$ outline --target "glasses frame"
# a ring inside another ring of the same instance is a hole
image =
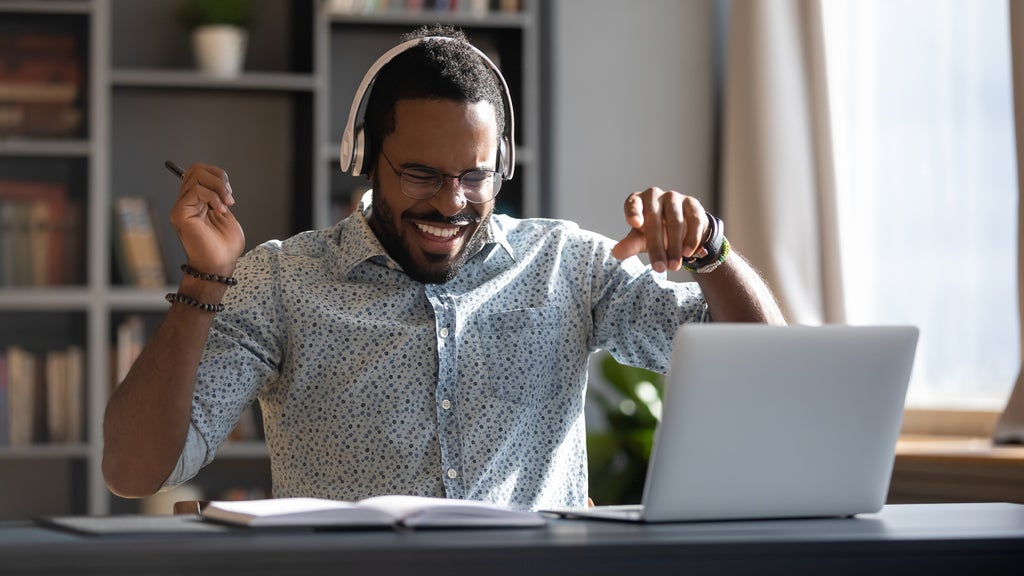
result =
[[[431,167],[423,166],[418,166],[414,170],[425,172],[433,172],[439,177],[438,184],[432,193],[426,196],[418,196],[409,194],[406,190],[404,175],[410,170],[398,170],[381,147],[380,152],[399,180],[401,193],[408,198],[416,200],[426,200],[434,197],[443,187],[446,179],[452,179],[456,181],[458,191],[468,203],[477,204],[484,204],[493,200],[499,193],[504,179],[501,173],[495,170],[476,168],[467,170],[457,175],[450,175]],[[489,198],[482,200],[471,199],[466,193],[462,186],[462,179],[472,173],[489,173],[492,178],[491,188],[493,192]]]

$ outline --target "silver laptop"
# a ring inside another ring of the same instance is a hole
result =
[[[640,506],[599,506],[583,510],[555,510],[559,515],[647,522],[845,516],[879,511],[886,498],[919,331],[911,326],[881,326],[859,327],[842,325],[773,327],[764,325],[709,324],[681,326],[675,338],[673,362],[664,392],[661,423],[656,434]]]

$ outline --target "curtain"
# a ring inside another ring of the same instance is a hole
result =
[[[1009,11],[1013,94],[1016,143],[1018,186],[1018,309],[1024,309],[1024,243],[1024,0],[1009,0]],[[1024,443],[1024,370],[1022,370],[1012,391],[1006,406],[997,422],[993,438],[995,443]],[[1024,333],[1022,333],[1021,343],[1022,351],[1021,357],[1024,358]],[[1024,316],[1021,316],[1021,326],[1024,331]]]
[[[774,291],[788,322],[801,324],[843,323],[844,316],[835,192],[820,0],[782,0],[770,2],[742,0],[731,3],[723,95],[720,205],[728,237],[765,278]]]

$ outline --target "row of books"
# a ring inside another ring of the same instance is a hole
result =
[[[75,345],[64,348],[33,352],[21,346],[14,345],[0,350],[0,446],[21,446],[44,443],[73,443],[83,441],[84,432],[85,364],[83,347]],[[116,324],[115,342],[111,348],[111,392],[124,378],[141,351],[146,339],[146,323],[141,315],[129,314]]]
[[[521,0],[330,0],[328,6],[329,13],[343,15],[353,15],[364,14],[368,15],[383,14],[412,14],[428,11],[469,14],[478,17],[483,17],[491,13],[515,13],[521,10]]]
[[[20,30],[6,28],[0,31],[0,136],[53,137],[65,137],[77,134],[84,123],[82,100],[83,68],[78,39],[73,33],[58,31]]]
[[[65,185],[57,182],[17,180],[0,180],[0,287],[33,287],[70,285],[84,282],[85,243],[82,204],[69,197]],[[167,285],[167,274],[154,220],[147,201],[141,197],[121,197],[114,200],[114,240],[115,263],[120,282],[142,288],[161,288]]]
[[[78,443],[84,440],[85,357],[81,346],[73,345],[66,348],[35,352],[14,345],[0,351],[0,446],[18,447],[41,443]]]
[[[49,286],[79,283],[83,280],[84,241],[82,208],[80,203],[70,198],[65,185],[57,182],[18,180],[0,180],[0,286]]]
[[[78,443],[84,440],[84,405],[86,394],[86,378],[84,349],[78,345],[42,351],[32,351],[20,346],[14,345],[0,350],[0,446],[16,447],[49,443]],[[145,319],[141,315],[129,314],[116,324],[115,344],[111,348],[111,391],[124,379],[145,345],[148,330]],[[263,439],[262,422],[256,405],[248,407],[229,439],[238,441]]]

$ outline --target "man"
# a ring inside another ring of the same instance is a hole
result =
[[[629,195],[624,205],[629,234],[617,243],[563,221],[514,219],[491,212],[510,158],[512,112],[499,74],[459,32],[432,30],[391,57],[374,77],[366,105],[364,170],[374,186],[370,205],[330,228],[264,244],[239,259],[244,243],[242,229],[229,210],[235,201],[225,171],[198,163],[186,171],[171,219],[186,251],[188,266],[165,319],[109,402],[104,427],[104,473],[111,491],[133,498],[184,482],[210,461],[246,406],[257,398],[262,405],[276,497],[310,495],[351,501],[385,492],[478,499],[529,509],[584,505],[587,501],[584,399],[588,353],[603,347],[623,362],[665,372],[676,327],[684,321],[783,321],[766,285],[721,235],[722,226],[692,197],[655,188]],[[668,283],[658,272],[678,269],[685,263],[697,272],[697,284]],[[631,256],[647,252],[654,271]]]

